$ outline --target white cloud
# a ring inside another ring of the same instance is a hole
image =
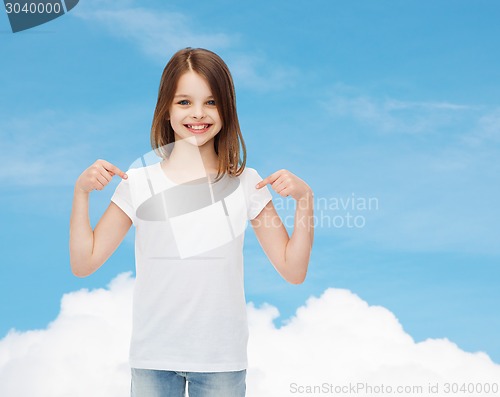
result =
[[[376,131],[386,133],[390,132],[411,134],[436,133],[436,129],[447,127],[455,127],[459,118],[469,111],[474,110],[472,106],[440,101],[404,101],[388,97],[382,98],[377,98],[356,92],[354,88],[338,85],[332,89],[333,93],[329,99],[323,103],[332,116],[339,117],[348,117],[376,129]]]
[[[165,64],[173,53],[184,47],[198,47],[205,48],[218,52],[225,49],[225,60],[230,66],[231,71],[238,86],[259,91],[269,91],[290,86],[294,80],[297,73],[294,68],[277,64],[269,61],[266,57],[258,54],[238,53],[234,51],[241,39],[237,33],[231,31],[231,35],[223,32],[203,32],[193,27],[202,26],[195,17],[178,12],[172,12],[135,6],[135,1],[129,1],[122,3],[94,0],[78,7],[72,15],[81,18],[89,23],[104,26],[112,35],[126,40],[138,46],[141,51],[152,59]]]
[[[131,326],[130,320],[131,294],[133,280],[126,274],[122,274],[113,280],[107,289],[100,289],[92,291],[82,290],[64,295],[62,300],[60,314],[46,329],[23,332],[10,331],[0,342],[0,395],[21,397],[25,396],[52,397],[106,396],[111,397],[126,396],[129,389],[129,370],[127,364],[127,349]]]
[[[239,54],[233,54],[229,56],[228,65],[231,71],[237,88],[243,88],[252,89],[256,91],[265,92],[277,90],[287,87],[293,86],[297,76],[297,70],[289,66],[285,67],[281,65],[271,63],[263,56]]]
[[[235,39],[224,33],[211,33],[199,31],[193,27],[199,26],[191,17],[179,12],[150,9],[135,5],[135,1],[131,0],[119,3],[99,0],[92,0],[80,5],[72,15],[80,18],[91,24],[95,24],[105,27],[111,35],[128,40],[138,46],[140,50],[150,57],[163,63],[167,60],[172,53],[184,47],[204,47],[214,49],[227,48]]]
[[[411,101],[393,97],[372,95],[360,89],[338,84],[328,90],[330,97],[322,104],[328,112],[328,122],[334,126],[331,154],[324,163],[330,174],[319,175],[316,187],[331,190],[323,195],[328,197],[343,189],[379,199],[380,210],[365,213],[367,221],[365,228],[339,230],[357,244],[395,250],[480,253],[495,254],[499,252],[498,236],[500,227],[497,221],[498,207],[495,200],[500,191],[496,182],[500,167],[498,160],[500,153],[500,112],[498,107],[473,104],[459,104],[452,101],[418,100]],[[314,179],[309,182],[314,186]]]
[[[349,291],[329,288],[318,298],[310,298],[305,305],[299,308],[295,316],[282,328],[276,329],[271,321],[279,315],[277,309],[271,306],[256,309],[250,305],[251,344],[249,350],[254,368],[258,370],[255,375],[255,385],[261,392],[254,395],[290,396],[290,384],[307,385],[320,385],[324,382],[338,386],[361,383],[373,386],[383,384],[397,386],[426,386],[430,382],[458,381],[463,382],[473,381],[493,382],[500,378],[500,366],[493,363],[485,353],[466,353],[453,343],[445,339],[431,339],[417,343],[406,333],[397,319],[389,310],[379,306],[371,306]],[[337,393],[334,395],[352,395],[352,393]]]
[[[485,144],[489,145],[493,145],[497,147],[500,142],[500,108],[498,107],[484,113],[484,114],[479,117],[476,128],[469,134],[464,135],[462,139],[463,143],[470,147],[474,148]]]
[[[137,44],[142,51],[156,59],[164,61],[174,52],[183,47],[205,47],[218,49],[226,47],[230,44],[231,40],[226,34],[220,33],[211,34],[194,32],[191,26],[196,26],[190,18],[183,14],[175,12],[155,11],[139,7],[123,5],[118,9],[109,4],[99,6],[91,4],[87,6],[79,8],[75,15],[92,23],[97,23],[107,28],[112,35],[132,41]]]
[[[466,382],[494,382],[500,380],[500,366],[493,363],[485,353],[467,353],[446,339],[431,339],[417,343],[407,334],[393,314],[383,307],[371,306],[347,290],[327,289],[320,298],[310,298],[281,329],[274,326],[273,321],[279,314],[275,307],[268,305],[257,308],[250,302],[248,306],[250,331],[248,385],[248,397],[272,396],[276,397],[297,395],[291,388],[328,384],[343,386],[360,383],[374,387],[384,384],[411,386],[439,382],[441,389],[446,381]],[[134,280],[126,273],[112,280],[109,289],[83,290],[64,295],[59,316],[46,329],[23,332],[12,331],[0,341],[0,395],[22,397],[102,396],[111,397],[128,395],[130,377],[127,358],[130,333],[131,301]]]

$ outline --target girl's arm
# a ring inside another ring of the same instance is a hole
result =
[[[126,174],[116,167],[105,160],[97,160],[94,164],[82,173],[75,184],[73,204],[70,222],[70,262],[72,271],[75,276],[84,277],[93,273],[107,260],[116,249],[124,238],[132,223],[131,219],[112,201],[93,231],[90,224],[89,213],[89,195],[92,190],[102,190],[111,180],[112,176],[116,174],[123,178],[127,178]]]
[[[256,188],[261,188],[269,182],[273,189],[283,197],[292,196],[296,201],[296,205],[293,234],[290,238],[271,200],[257,217],[250,222],[264,251],[275,268],[285,280],[293,284],[301,284],[305,279],[312,249],[314,234],[313,203],[313,193],[310,187],[302,180],[287,170],[280,170],[266,178],[258,184]]]

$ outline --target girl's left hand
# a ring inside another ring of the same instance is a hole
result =
[[[311,188],[301,179],[286,169],[282,169],[270,175],[257,184],[255,188],[260,189],[269,183],[273,189],[275,191],[283,197],[291,196],[296,200],[307,197],[307,195],[312,193]]]

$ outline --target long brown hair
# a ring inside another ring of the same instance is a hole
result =
[[[214,137],[214,148],[219,160],[217,176],[217,181],[226,173],[232,176],[238,176],[243,172],[246,162],[246,149],[239,123],[236,107],[236,99],[233,81],[229,70],[226,64],[217,54],[205,49],[188,47],[175,53],[167,64],[162,74],[151,130],[151,144],[154,151],[162,158],[168,158],[172,145],[175,141],[175,135],[169,120],[169,113],[180,77],[188,71],[194,71],[206,80],[212,92],[222,123],[222,130]],[[242,156],[240,158],[240,144]]]

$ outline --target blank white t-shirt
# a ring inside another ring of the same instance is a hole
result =
[[[244,232],[249,220],[255,218],[272,198],[267,186],[256,190],[255,185],[262,179],[255,169],[246,167],[240,177],[225,176],[213,185],[202,179],[186,184],[177,184],[167,178],[159,162],[142,168],[132,168],[127,171],[128,178],[120,182],[111,199],[117,205],[130,217],[136,229],[135,240],[136,276],[133,304],[133,329],[130,350],[130,366],[136,368],[200,372],[238,371],[247,368],[248,325],[244,290],[243,259]]]

